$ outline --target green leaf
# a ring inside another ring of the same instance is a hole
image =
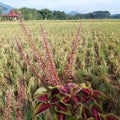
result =
[[[99,115],[100,120],[107,120],[105,114],[98,113],[98,117]]]
[[[80,86],[82,88],[88,88],[85,83],[81,83]]]
[[[43,87],[42,85],[39,89],[38,88],[34,95],[35,96],[37,96],[47,92],[48,91],[47,88]]]
[[[67,120],[77,120],[78,117],[76,116],[67,116],[67,118],[66,116]]]
[[[86,120],[95,120],[95,118],[91,117]]]

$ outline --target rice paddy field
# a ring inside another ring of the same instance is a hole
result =
[[[81,28],[80,39],[77,50],[75,54],[75,57],[72,71],[74,75],[74,83],[85,83],[95,89],[99,90],[105,93],[109,99],[103,103],[104,113],[114,113],[120,117],[120,20],[91,20],[69,21],[45,21],[25,21],[25,25],[32,35],[35,44],[38,49],[44,54],[44,49],[41,43],[41,36],[40,25],[41,23],[46,31],[48,40],[51,46],[51,50],[53,53],[53,58],[58,71],[60,77],[65,66],[68,55],[70,52],[73,40],[78,28],[78,27],[81,22]],[[29,69],[29,68],[19,54],[17,47],[15,43],[15,39],[18,39],[21,43],[24,50],[31,60],[35,63],[35,62],[31,54],[31,50],[29,46],[29,43],[22,30],[18,22],[0,22],[0,120],[8,120],[6,117],[7,111],[11,111],[11,120],[28,120],[32,120],[33,113],[35,104],[34,99],[34,94],[38,86],[34,75]],[[37,118],[33,118],[36,120],[50,120],[43,113]],[[6,97],[10,89],[11,92],[10,103],[6,103]],[[19,102],[16,100],[18,95],[23,97]],[[5,107],[9,104],[11,104],[10,110]],[[25,94],[20,95],[21,91]],[[18,119],[14,116],[18,116]]]

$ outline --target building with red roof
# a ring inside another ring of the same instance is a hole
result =
[[[6,20],[15,21],[13,20],[18,20],[20,16],[21,15],[16,13],[12,10],[7,14],[2,15],[2,18],[3,16]]]

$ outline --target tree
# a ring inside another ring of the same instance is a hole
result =
[[[91,13],[92,16],[91,17],[95,19],[101,19],[110,18],[110,12],[108,11],[96,11]]]
[[[49,20],[53,18],[53,14],[52,11],[51,11],[48,9],[43,9],[38,11],[39,13],[40,15],[41,13],[42,19],[46,20],[47,18]]]
[[[22,17],[26,20],[36,20],[41,18],[41,17],[36,9],[24,8],[26,7],[19,9],[20,12],[21,10]]]
[[[54,19],[65,20],[67,17],[65,13],[60,11],[55,11],[53,12],[54,18]]]

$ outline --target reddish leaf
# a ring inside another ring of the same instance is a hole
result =
[[[57,105],[57,110],[60,111],[67,112],[66,106],[64,104],[60,103]]]
[[[91,93],[91,92],[89,88],[83,88],[82,91],[82,103],[84,103],[88,101],[90,97]]]
[[[82,103],[85,103],[87,99],[86,98],[84,95],[82,98]]]
[[[63,98],[64,99],[60,101],[66,106],[70,106],[71,102],[71,98],[67,96]]]
[[[87,112],[84,108],[82,111],[82,116],[83,120],[86,120],[87,118]]]
[[[60,101],[59,100],[57,97],[53,97],[50,102],[51,104],[55,104]]]
[[[103,98],[107,98],[106,97],[102,92],[95,90],[92,92],[92,96],[94,99],[95,100],[98,102],[102,100]]]
[[[85,106],[86,105],[82,106],[81,107],[82,112],[79,113],[82,114],[82,119],[85,120],[90,117],[90,113],[89,108],[87,105]]]
[[[92,113],[96,120],[99,120],[98,113],[97,109],[95,108],[93,108]]]
[[[103,112],[101,106],[99,104],[95,103],[90,106],[91,115],[94,116],[96,120],[100,120],[99,119],[98,113],[102,113]]]
[[[70,101],[70,97],[65,97],[63,101],[63,103],[69,103]]]
[[[94,90],[93,93],[94,96],[103,96],[103,93],[97,90]]]
[[[80,102],[80,100],[78,96],[73,96],[72,99],[76,104],[79,104]]]
[[[48,95],[46,94],[42,94],[44,95],[41,95],[37,97],[36,98],[37,101],[43,102],[47,102],[49,99],[48,100]]]
[[[120,118],[119,118],[115,115],[111,114],[107,114],[106,117],[107,120],[120,120]]]
[[[59,92],[58,88],[54,88],[53,90],[52,88],[51,95],[51,96],[55,96],[53,95],[57,96],[56,95],[61,93]]]
[[[120,120],[120,118],[117,116],[111,113],[105,114],[100,114],[99,112],[99,116],[100,120]]]
[[[90,95],[91,94],[91,90],[88,88],[84,88],[83,87],[82,92],[87,94]]]
[[[82,103],[83,103],[87,102],[90,98],[88,95],[84,94],[83,93],[82,99]]]
[[[61,113],[57,113],[58,120],[65,120],[65,114]]]
[[[45,111],[52,105],[50,104],[40,103],[42,104],[38,104],[35,110],[34,114],[36,115]]]
[[[70,109],[69,111],[68,106],[66,106],[62,103],[60,103],[56,105],[56,112],[61,113],[68,115],[69,114],[70,116]]]

